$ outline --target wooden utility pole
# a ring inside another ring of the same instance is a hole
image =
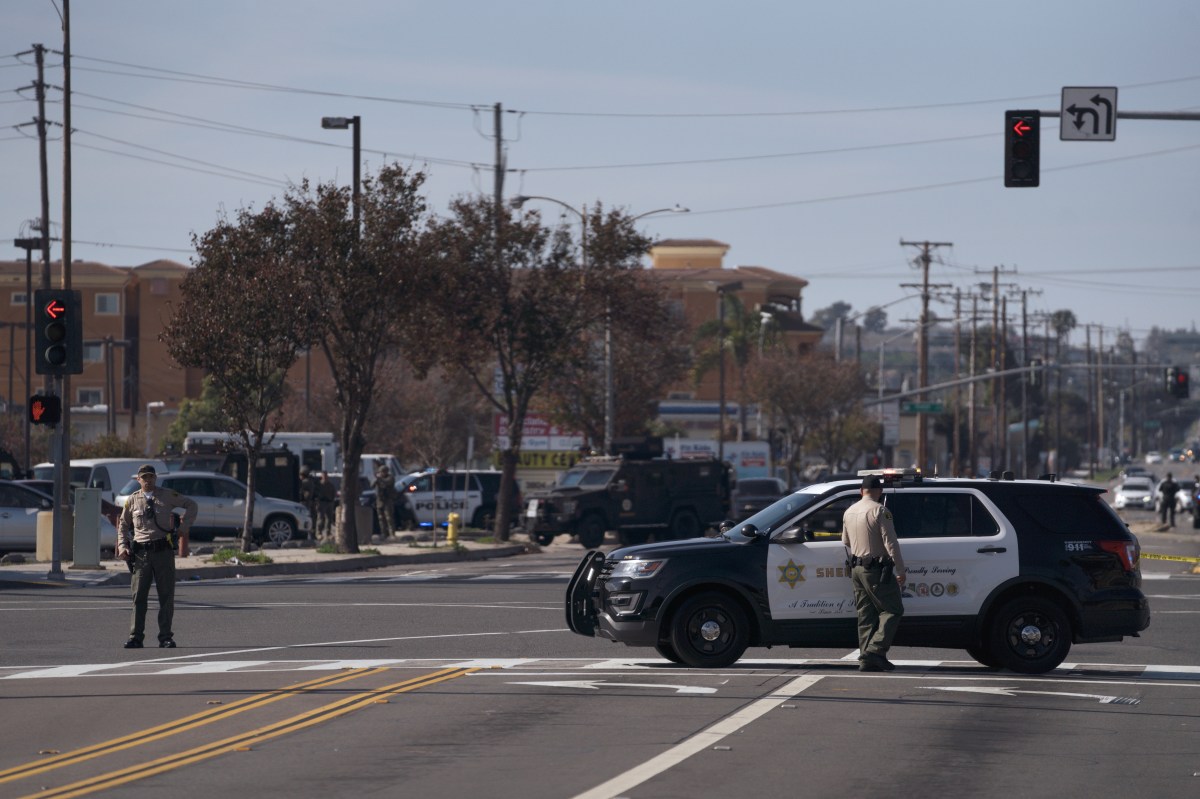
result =
[[[916,287],[921,289],[922,309],[918,329],[918,388],[924,388],[928,383],[928,337],[930,288],[949,288],[949,284],[936,284],[932,286],[929,282],[929,272],[932,259],[931,251],[935,248],[953,246],[953,242],[912,242],[900,240],[901,246],[920,247],[921,253],[918,257],[922,271],[922,280],[921,285],[901,284],[905,287]],[[917,467],[924,471],[928,471],[927,454],[926,414],[920,411],[917,415]],[[918,401],[922,402],[926,400],[926,395],[922,392],[918,397]]]

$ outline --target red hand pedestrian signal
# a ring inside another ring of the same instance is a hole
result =
[[[58,425],[61,420],[61,400],[57,395],[39,395],[31,396],[29,404],[29,419],[32,424],[54,426]]]

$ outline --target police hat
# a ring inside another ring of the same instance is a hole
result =
[[[145,464],[140,466],[135,476],[140,477],[147,475],[152,476],[156,476],[156,468],[151,464]]]
[[[862,489],[881,489],[883,486],[883,480],[877,475],[869,475],[863,478]]]

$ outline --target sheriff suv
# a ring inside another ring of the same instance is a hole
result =
[[[1110,642],[1137,635],[1149,625],[1149,605],[1141,589],[1140,544],[1102,498],[1103,489],[1039,480],[985,479],[928,479],[885,471],[884,501],[892,514],[906,564],[905,609],[895,643],[902,646],[961,648],[985,666],[1039,674],[1058,667],[1073,643]],[[716,537],[587,553],[568,586],[566,616],[571,631],[637,646],[653,647],[666,659],[693,667],[725,667],[737,661],[749,646],[858,648],[856,614],[841,535],[844,510],[860,499],[860,480],[810,484]]]

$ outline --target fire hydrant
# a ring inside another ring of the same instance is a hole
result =
[[[456,512],[451,512],[447,518],[447,543],[452,546],[457,545],[461,524],[461,516]]]

